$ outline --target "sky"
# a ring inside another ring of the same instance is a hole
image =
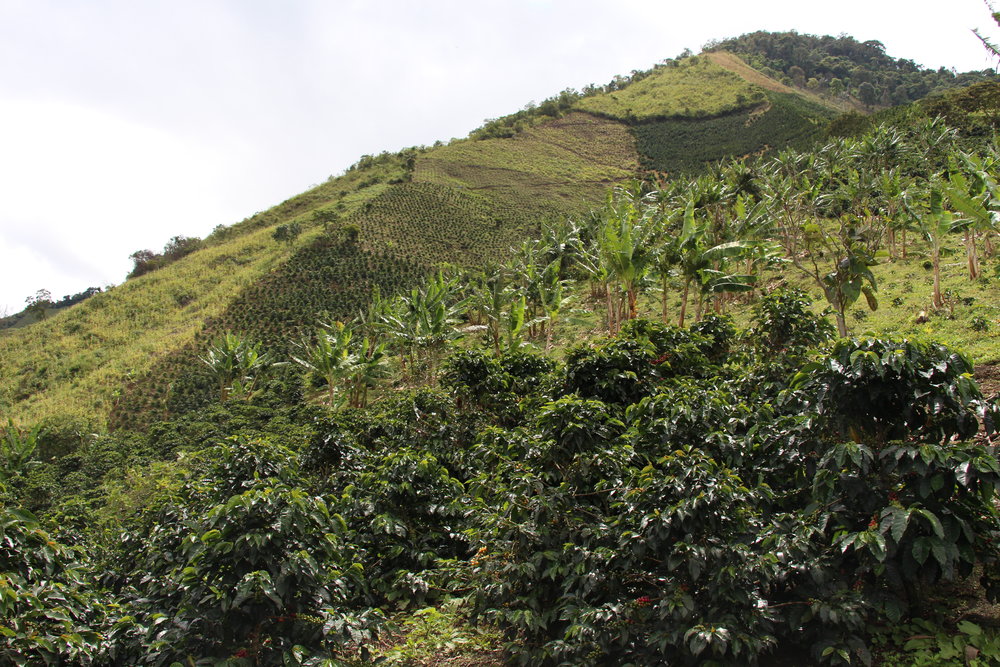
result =
[[[832,4],[796,1],[555,0],[125,0],[0,0],[0,315],[16,313],[41,288],[55,297],[122,282],[132,265],[128,255],[139,249],[160,250],[173,235],[205,237],[216,225],[235,223],[339,174],[361,156],[465,136],[483,122],[570,88],[599,84],[709,42],[759,30],[854,36],[882,41],[889,55],[911,59],[925,67],[979,70],[994,66],[970,29],[998,34],[982,1],[844,0]]]

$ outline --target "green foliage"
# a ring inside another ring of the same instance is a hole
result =
[[[759,104],[764,101],[763,91],[739,76],[705,58],[693,57],[676,62],[675,66],[658,68],[652,74],[617,91],[583,98],[576,107],[591,113],[631,122],[667,118],[698,118],[713,117]]]
[[[809,79],[817,79],[816,89],[833,98],[844,98],[846,94],[859,95],[859,88],[867,83],[871,90],[870,103],[885,106],[921,99],[932,93],[994,79],[996,74],[989,70],[958,74],[944,67],[934,70],[922,68],[910,60],[893,58],[885,53],[885,47],[876,40],[861,42],[850,36],[818,36],[787,32],[769,32],[759,31],[713,44],[710,49],[729,51],[741,56],[751,65],[776,78],[787,78],[789,83],[803,87]]]
[[[543,355],[527,352],[505,352],[499,357],[475,350],[455,352],[447,360],[442,371],[441,382],[469,405],[486,410],[504,421],[517,421],[521,414],[521,406],[534,397],[545,396],[551,382],[550,375],[554,369],[554,363]]]
[[[824,122],[834,114],[827,108],[789,93],[769,92],[767,94],[768,105],[762,110],[742,110],[715,117],[692,119],[666,119],[640,123],[634,127],[638,149],[644,168],[667,173],[671,175],[703,171],[709,163],[731,156],[746,156],[791,147],[803,148],[823,134]]]
[[[467,511],[463,486],[433,454],[419,449],[407,448],[371,458],[354,483],[346,487],[338,502],[346,518],[357,528],[352,541],[365,552],[365,571],[369,584],[377,595],[404,608],[425,605],[439,597],[441,592],[439,567],[449,559],[453,559],[466,552],[466,542],[458,530]]]
[[[982,626],[967,620],[960,621],[952,631],[920,618],[914,618],[911,622],[892,627],[881,637],[875,638],[894,650],[883,655],[883,664],[887,667],[927,667],[945,664],[963,664],[972,667],[985,667],[1000,661],[1000,634],[995,629]]]
[[[8,419],[7,425],[3,430],[3,438],[0,442],[0,484],[14,475],[21,473],[25,470],[34,455],[38,445],[38,441],[42,425],[37,424],[25,433],[15,425],[12,419]]]
[[[810,301],[803,291],[794,289],[773,292],[761,298],[754,306],[754,327],[752,331],[763,351],[769,355],[801,353],[808,349],[822,345],[832,338],[833,330],[827,321],[817,316],[809,310]]]
[[[106,664],[108,643],[101,631],[108,620],[109,610],[96,592],[93,574],[77,551],[54,540],[40,525],[37,519],[29,512],[0,505],[0,618],[0,660],[10,665],[63,664],[91,665]]]
[[[821,361],[806,364],[792,381],[792,387],[805,392],[803,400],[833,425],[839,434],[856,442],[883,445],[891,440],[917,439],[923,442],[943,442],[953,437],[970,439],[978,430],[979,418],[991,409],[984,401],[971,375],[972,365],[966,357],[939,344],[916,341],[893,341],[877,339],[846,339],[837,342],[829,356]]]
[[[221,659],[238,652],[258,662],[271,663],[300,644],[315,654],[333,654],[345,645],[369,637],[370,629],[378,614],[364,611],[354,614],[348,605],[363,584],[361,566],[355,561],[355,548],[346,542],[347,526],[323,499],[302,488],[289,452],[263,442],[231,441],[206,450],[189,479],[151,521],[147,537],[127,536],[120,556],[131,568],[143,661],[156,664],[202,657]]]
[[[620,336],[606,340],[598,340],[570,349],[566,354],[564,392],[598,399],[610,404],[625,406],[637,402],[644,396],[652,392],[657,382],[672,375],[699,375],[708,371],[710,365],[705,353],[714,343],[696,333],[643,320],[625,324]]]
[[[128,278],[134,278],[162,268],[188,255],[202,247],[202,239],[182,236],[174,236],[165,245],[162,253],[156,253],[150,250],[138,250],[128,257],[135,263],[132,271],[128,274]]]
[[[464,617],[460,598],[443,603],[440,608],[428,607],[417,610],[402,619],[398,631],[401,639],[374,657],[383,658],[386,664],[395,665],[430,664],[453,658],[467,660],[473,655],[495,652],[500,640],[499,634],[494,630],[478,627],[472,624]]]
[[[227,331],[209,348],[207,353],[201,360],[216,379],[219,387],[220,400],[224,402],[232,395],[248,400],[252,397],[259,378],[273,362],[267,352],[262,352],[260,343],[249,341]]]
[[[284,242],[290,244],[294,242],[301,232],[301,225],[297,222],[292,222],[287,224],[278,225],[273,232],[272,237],[275,241]],[[327,218],[321,218],[321,222],[325,222]]]

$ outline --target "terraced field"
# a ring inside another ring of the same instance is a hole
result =
[[[451,186],[484,194],[508,206],[516,206],[543,215],[553,209],[574,213],[589,202],[599,201],[609,186],[633,176],[638,168],[635,140],[625,125],[581,113],[571,113],[527,130],[509,139],[462,140],[435,150],[418,159],[413,177],[414,181]]]

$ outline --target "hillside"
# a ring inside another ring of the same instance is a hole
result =
[[[205,403],[210,395],[198,357],[207,342],[224,330],[238,331],[286,349],[313,329],[318,321],[354,317],[376,284],[384,295],[404,289],[441,262],[470,266],[497,255],[538,232],[541,221],[582,215],[603,199],[610,186],[638,176],[643,169],[669,172],[702,168],[707,161],[779,147],[816,135],[833,112],[786,92],[757,73],[753,83],[708,59],[694,57],[657,71],[623,90],[588,96],[558,117],[546,118],[507,138],[458,140],[447,145],[364,158],[344,175],[208,237],[205,249],[20,331],[9,331],[0,338],[0,409],[22,422],[57,419],[70,431],[102,431],[107,424],[132,425]],[[297,224],[304,232],[288,243],[270,239],[280,225]],[[634,118],[619,105],[638,100]],[[718,88],[723,80],[729,91],[720,107]],[[348,228],[357,230],[354,240],[346,242]]]
[[[1000,273],[999,84],[987,82],[875,113],[836,115],[856,103],[755,69],[728,51],[675,60],[490,121],[461,141],[363,157],[342,175],[199,241],[174,236],[161,253],[138,252],[132,279],[0,334],[0,504],[0,663],[34,665],[503,665],[817,665],[992,664],[1000,658],[1000,461],[997,457]]]

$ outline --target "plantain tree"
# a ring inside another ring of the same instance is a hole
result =
[[[948,234],[958,230],[967,222],[944,208],[944,187],[940,179],[934,179],[926,195],[926,213],[921,220],[921,229],[925,236],[931,242],[932,252],[933,287],[932,299],[933,307],[939,309],[944,307],[944,300],[940,283],[940,262],[941,248],[945,238]]]
[[[312,344],[304,343],[300,345],[301,355],[292,357],[295,362],[323,381],[326,388],[326,403],[329,408],[338,404],[337,388],[347,378],[353,374],[356,361],[350,350],[350,344],[354,331],[339,320],[331,325],[324,325]]]
[[[606,270],[610,282],[616,284],[625,300],[625,308],[615,308],[610,293],[608,298],[609,316],[609,331],[616,333],[622,320],[633,319],[637,316],[637,298],[643,280],[655,265],[657,252],[653,242],[659,226],[655,218],[656,208],[648,201],[637,193],[620,189],[607,199],[605,217],[597,239],[600,262]]]
[[[220,400],[224,402],[234,395],[250,400],[254,393],[257,382],[264,373],[273,363],[271,356],[261,349],[262,345],[243,338],[231,332],[226,332],[210,346],[206,355],[199,358],[216,378],[219,389]]]

